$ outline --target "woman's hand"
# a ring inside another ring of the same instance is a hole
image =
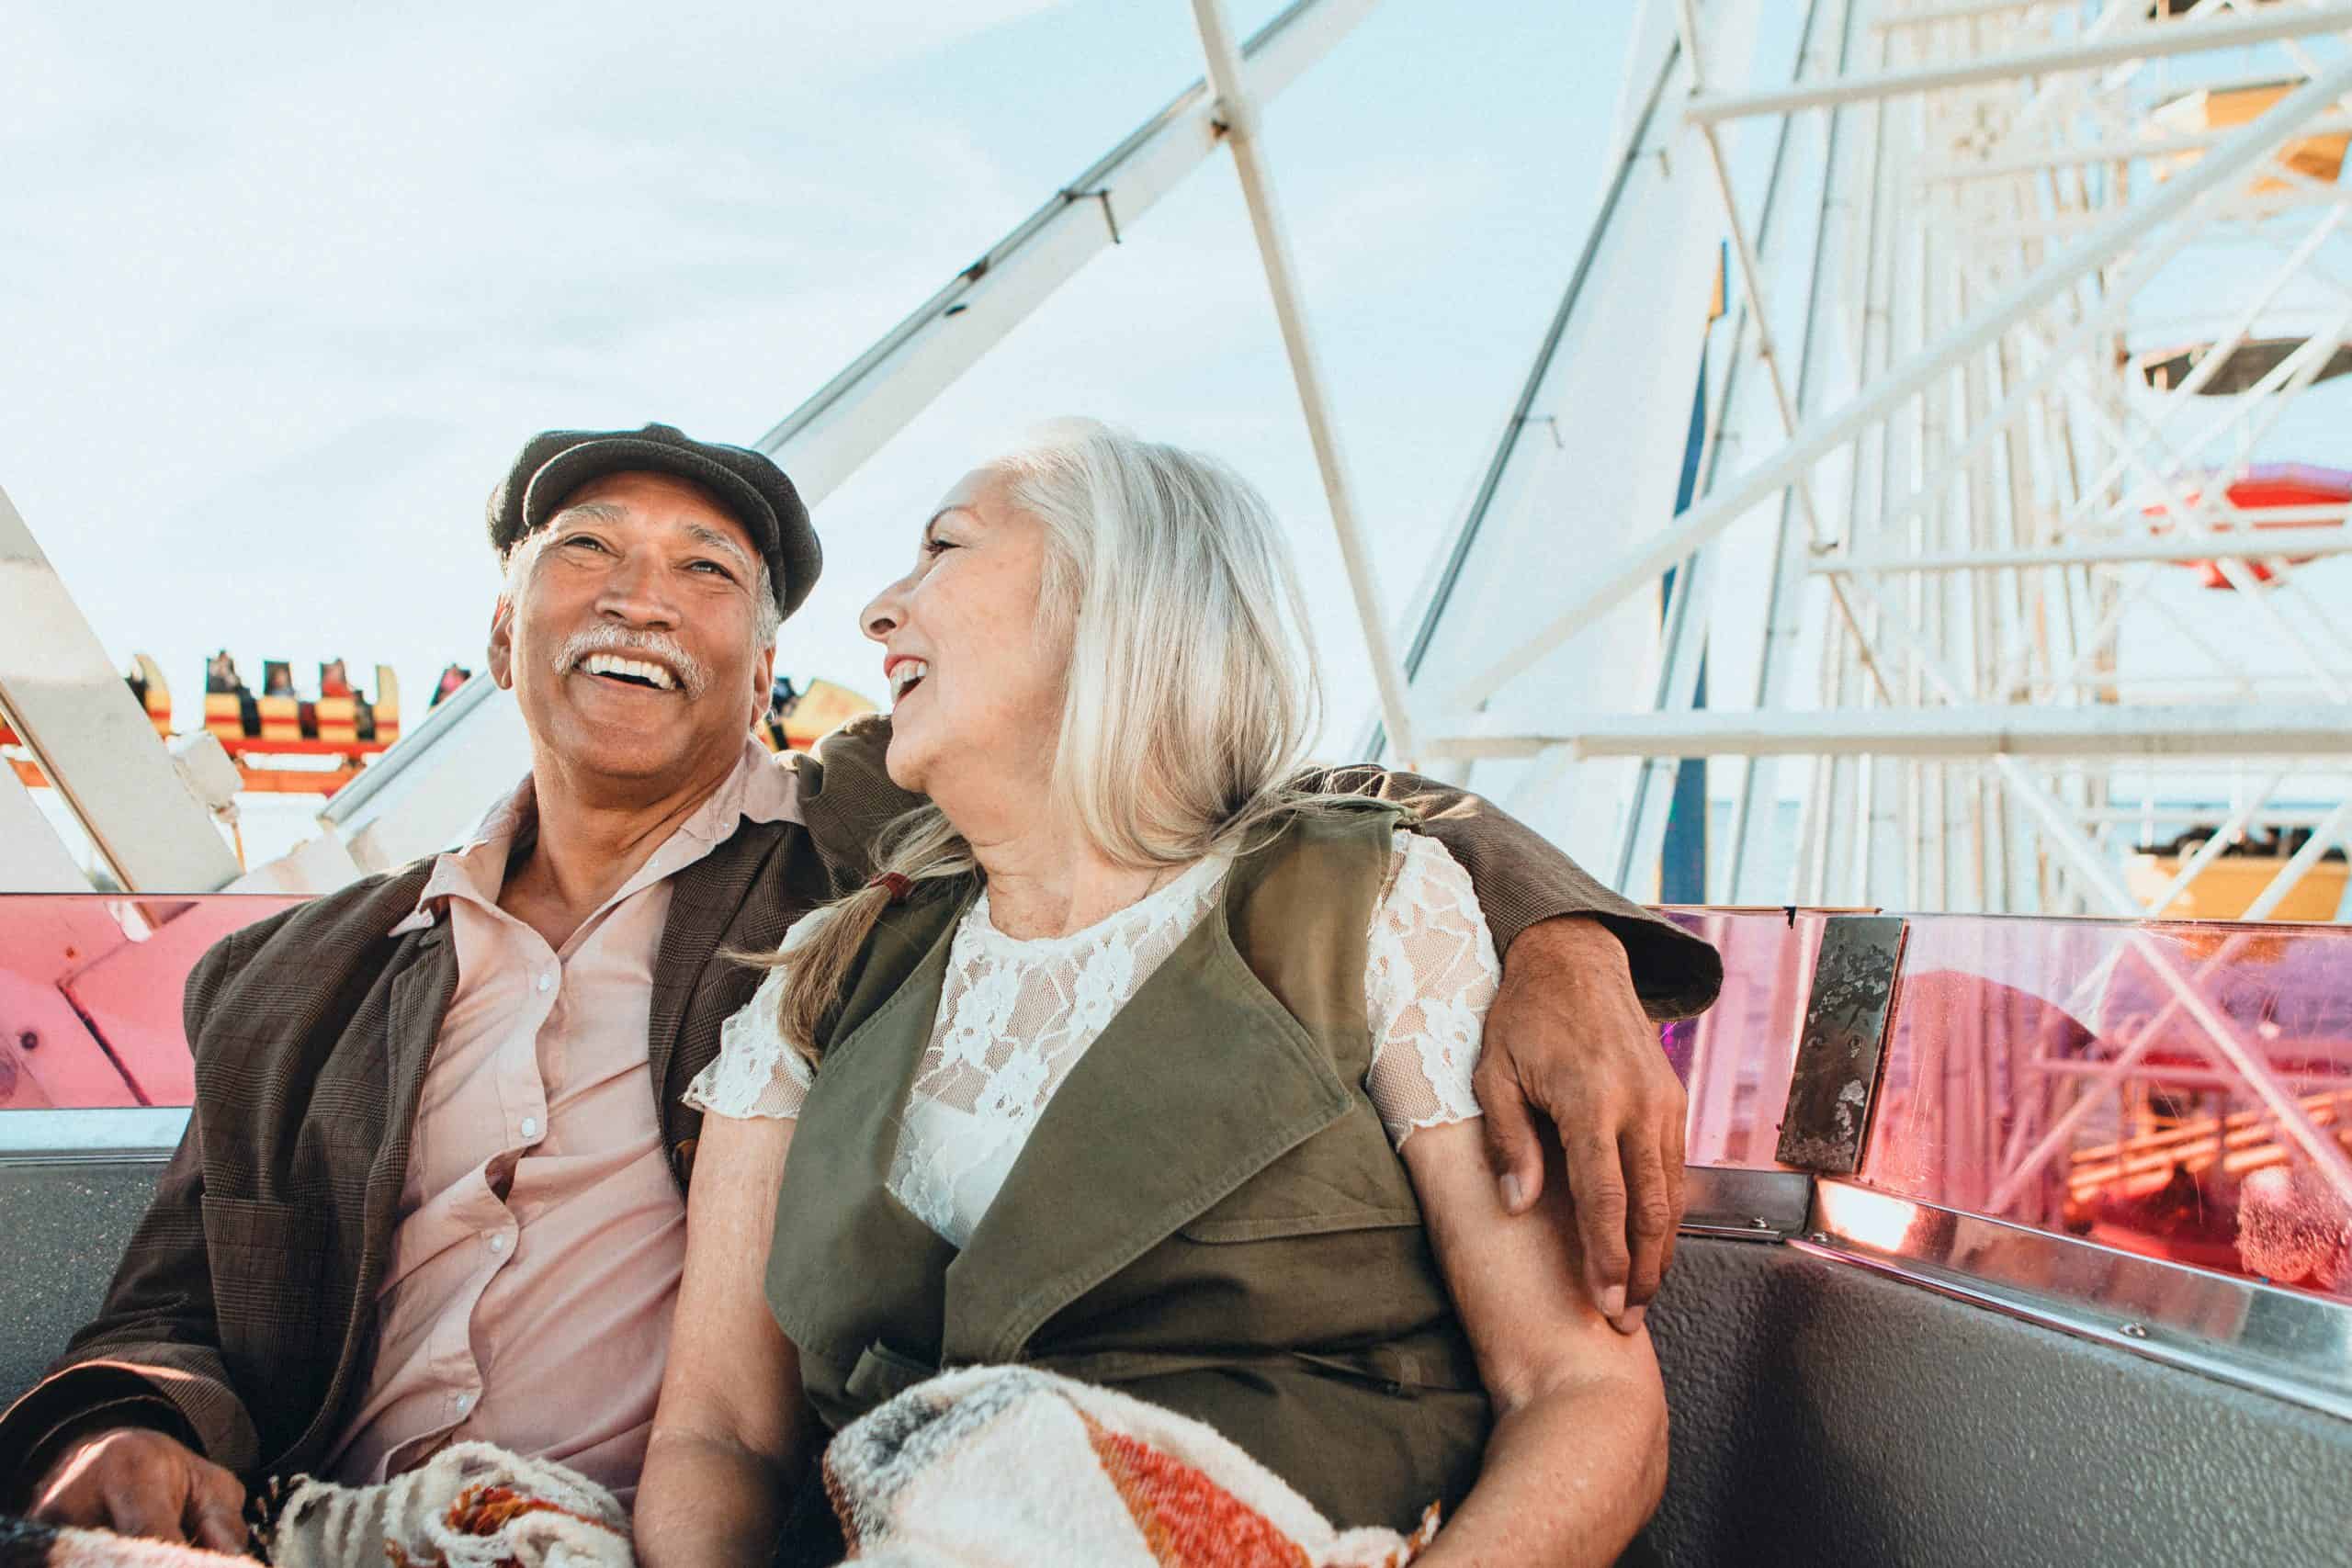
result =
[[[1668,1266],[1683,1206],[1685,1094],[1660,1046],[1658,1026],[1647,1018],[1634,987],[1624,948],[1605,924],[1592,917],[1556,917],[1526,929],[1504,954],[1501,987],[1486,1019],[1484,1048],[1474,1078],[1493,1168],[1507,1209],[1524,1213],[1546,1195],[1544,1145],[1534,1112],[1555,1127],[1573,1206],[1556,1211],[1578,1234],[1586,1285],[1604,1314],[1623,1333],[1635,1331]]]
[[[764,1277],[779,1190],[796,1122],[765,1118],[736,1119],[713,1114],[705,1116],[689,1197],[686,1259],[675,1311],[672,1343],[636,1506],[636,1542],[645,1568],[729,1568],[768,1561],[775,1549],[794,1472],[809,1448],[814,1427],[802,1398],[796,1350],[776,1325],[764,1298]]]
[[[1508,1213],[1486,1163],[1478,1128],[1467,1122],[1420,1129],[1402,1149],[1437,1257],[1469,1337],[1497,1417],[1477,1483],[1419,1562],[1427,1568],[1463,1568],[1468,1564],[1607,1564],[1613,1562],[1653,1511],[1662,1493],[1667,1461],[1667,1416],[1662,1383],[1645,1331],[1617,1332],[1576,1283],[1581,1269],[1564,1181],[1553,1180],[1529,1213]]]

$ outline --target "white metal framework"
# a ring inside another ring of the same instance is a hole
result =
[[[1231,149],[1336,526],[1383,711],[1374,747],[1495,795],[1636,896],[1656,896],[1662,845],[1694,828],[1675,783],[1687,759],[1710,759],[1729,818],[1706,849],[1704,893],[1719,901],[2135,913],[2120,852],[2160,827],[2217,826],[2149,908],[2162,908],[2236,836],[2272,828],[2312,834],[2256,902],[2273,910],[2352,827],[2352,631],[2324,589],[2352,547],[2341,500],[2248,510],[2232,492],[2251,464],[2285,458],[2352,469],[2352,420],[2318,449],[2295,423],[2352,363],[2352,232],[2327,139],[2352,136],[2352,4],[2327,0],[1644,0],[1593,228],[1472,500],[1398,626],[1381,608],[1280,214],[1257,107],[1340,43],[1373,0],[1298,0],[1241,45],[1219,0],[1190,0],[1207,71],[760,439],[818,503],[1092,256],[1131,237],[1158,198],[1221,148]],[[325,887],[443,844],[525,764],[513,704],[478,679],[329,803],[321,839],[254,879],[284,887]],[[92,827],[119,866],[174,864],[159,844],[186,840],[191,887],[221,879],[218,836],[125,703],[102,712],[112,756],[74,767],[68,731],[31,712],[69,788],[101,772],[146,781]],[[55,858],[0,851],[0,880],[52,885]],[[2200,560],[2226,592],[2183,594],[2182,558]],[[0,819],[27,815],[0,779]]]
[[[2336,180],[2352,61],[2352,5],[2239,0],[1958,5],[1900,0],[1815,0],[1804,8],[1791,80],[1729,83],[1718,63],[1749,63],[1754,7],[1670,0],[1636,47],[1623,154],[1596,232],[1482,491],[1424,595],[1408,653],[1422,756],[1457,761],[1638,893],[1655,887],[1673,758],[1712,756],[1732,796],[1727,840],[1709,844],[1706,892],[1719,900],[2134,914],[2165,907],[2236,833],[2293,817],[2313,834],[2256,900],[2271,911],[2344,836],[2352,648],[2341,605],[2313,585],[2351,546],[2342,501],[2254,510],[2235,486],[2265,462],[2352,468],[2352,419],[2314,450],[2288,417],[2336,363],[2352,322],[2345,187]],[[1696,351],[1670,335],[1657,372],[1625,371],[1657,351],[1655,320],[1619,292],[1632,276],[1690,281],[1671,258],[1710,253],[1726,237],[1737,308],[1710,343],[1694,499],[1671,518],[1654,475],[1617,479],[1604,380],[1667,424],[1687,405]],[[2120,850],[2181,799],[2220,832],[2144,907],[2120,876]],[[1645,682],[1593,681],[1645,627],[1657,626]],[[1656,223],[1704,191],[1713,210],[1661,247]],[[1743,186],[1726,141],[1744,134],[1770,168]],[[1568,580],[1527,570],[1546,553],[1599,563]],[[2185,332],[2196,334],[2185,377],[2152,371]],[[2184,591],[2183,558],[2196,558],[2229,592]],[[1693,706],[1702,660],[1716,674],[1708,712]],[[1606,534],[1576,531],[1597,490]],[[1780,802],[1802,801],[1792,854]]]

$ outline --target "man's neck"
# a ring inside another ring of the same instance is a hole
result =
[[[500,908],[535,929],[558,952],[582,923],[621,888],[725,783],[733,772],[733,758],[727,767],[710,770],[686,786],[658,798],[639,799],[575,785],[556,769],[534,770],[537,833],[526,858],[509,866],[498,900]]]

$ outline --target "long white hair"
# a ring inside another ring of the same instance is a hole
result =
[[[989,465],[1012,504],[1046,529],[1037,634],[1046,646],[1067,649],[1067,678],[1050,787],[1057,804],[1096,852],[1116,864],[1139,869],[1185,863],[1212,852],[1237,852],[1303,804],[1285,788],[1320,725],[1321,694],[1296,568],[1269,506],[1255,489],[1218,460],[1089,420],[1064,420]],[[878,883],[806,916],[777,961],[790,965],[780,1013],[786,1037],[811,1054],[866,935],[892,895]],[[978,869],[968,846],[937,807],[924,806],[893,826],[880,852],[880,871],[911,881],[970,874]]]

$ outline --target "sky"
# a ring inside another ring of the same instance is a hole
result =
[[[447,660],[478,665],[497,579],[481,525],[483,499],[530,432],[667,421],[710,439],[749,442],[1201,72],[1188,6],[1110,0],[891,0],[856,6],[693,7],[654,20],[638,6],[400,7],[356,16],[299,6],[148,7],[135,28],[115,15],[40,5],[0,67],[0,139],[15,187],[0,223],[0,325],[17,366],[0,436],[0,479],[111,654],[152,653],[185,701],[219,645],[256,682],[263,658],[290,658],[306,688],[321,658],[394,665],[414,714]],[[1392,615],[1442,536],[1498,429],[1591,213],[1630,7],[1485,6],[1476,30],[1434,0],[1390,0],[1271,108],[1265,133]],[[1206,163],[820,508],[826,576],[784,635],[779,668],[877,690],[878,656],[854,630],[856,606],[901,570],[931,502],[971,464],[1043,418],[1084,412],[1221,454],[1261,484],[1292,527],[1351,733],[1369,698],[1335,547],[1229,159]],[[1262,2],[1234,7],[1245,34],[1275,10]]]
[[[482,526],[483,500],[531,432],[667,421],[709,439],[750,442],[1201,73],[1183,0],[863,0],[856,6],[423,6],[350,12],[289,5],[99,7],[17,6],[0,69],[0,149],[11,191],[0,212],[0,336],[13,350],[0,430],[0,479],[112,656],[153,655],[191,716],[206,654],[225,645],[256,684],[264,658],[290,659],[306,690],[322,659],[396,667],[413,723],[447,661],[479,666],[498,577]],[[1398,617],[1483,468],[1598,203],[1634,3],[1387,0],[1267,111],[1264,130],[1388,616]],[[1080,412],[1220,454],[1265,489],[1299,553],[1331,700],[1325,754],[1359,744],[1373,696],[1339,557],[1229,159],[1207,161],[818,509],[826,575],[781,637],[779,669],[879,694],[878,652],[854,631],[857,606],[904,568],[932,503],[963,471],[1042,419]],[[1244,36],[1276,13],[1272,0],[1235,0]],[[1758,60],[1793,30],[1775,2]]]

